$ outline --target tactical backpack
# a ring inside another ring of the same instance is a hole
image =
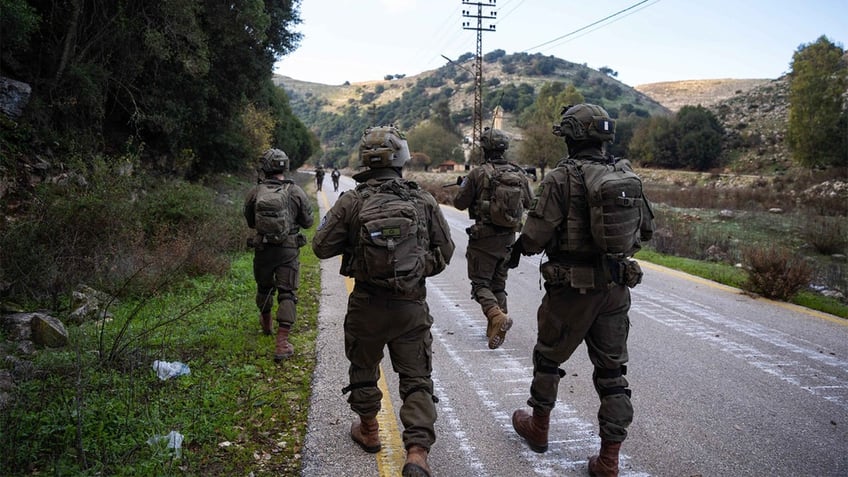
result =
[[[291,181],[280,182],[262,182],[257,187],[255,210],[255,228],[258,234],[263,236],[262,242],[276,244],[283,243],[294,228],[294,221],[289,207],[290,197],[289,189],[291,185]]]
[[[484,222],[502,227],[517,228],[521,226],[524,213],[522,194],[525,178],[521,168],[513,164],[497,165],[489,163],[485,166],[485,176],[479,212]]]
[[[365,183],[357,186],[356,191],[363,200],[358,217],[360,225],[358,241],[354,256],[353,270],[355,279],[393,290],[401,294],[416,290],[426,275],[426,261],[429,248],[429,234],[423,208],[423,202],[416,183],[402,180],[388,180],[375,187]]]
[[[620,160],[612,164],[589,161],[578,161],[568,160],[569,172],[581,178],[586,190],[586,198],[588,206],[591,235],[594,242],[604,253],[629,255],[638,249],[642,221],[651,219],[643,216],[645,209],[641,179],[632,170],[628,160]]]

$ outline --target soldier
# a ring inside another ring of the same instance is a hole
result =
[[[325,174],[325,170],[321,164],[318,164],[317,169],[316,167],[315,175],[317,191],[321,191]]]
[[[333,184],[334,188],[334,192],[338,192],[339,184],[341,173],[335,165],[331,173],[331,177]]]
[[[470,218],[476,223],[467,229],[469,236],[467,251],[467,273],[471,283],[471,297],[480,304],[488,323],[486,332],[489,348],[496,349],[504,342],[506,333],[512,325],[512,319],[508,316],[507,297],[505,289],[508,272],[506,263],[509,258],[509,248],[515,240],[515,235],[520,229],[525,209],[529,208],[534,196],[522,168],[506,161],[504,154],[510,144],[507,136],[500,130],[486,128],[481,138],[481,145],[484,152],[485,164],[475,168],[463,179],[457,179],[461,187],[453,201],[455,207],[460,210],[468,209]]]
[[[278,324],[274,357],[276,363],[294,355],[294,349],[288,340],[291,328],[296,320],[297,291],[299,284],[299,248],[306,244],[306,237],[300,233],[300,228],[310,228],[314,221],[311,204],[302,188],[285,177],[289,164],[289,157],[280,149],[268,149],[261,158],[261,168],[265,178],[248,192],[244,204],[243,213],[249,227],[257,231],[251,242],[255,252],[253,264],[254,276],[257,285],[256,304],[260,311],[260,325],[264,335],[272,334],[271,312],[275,293],[278,301],[276,316]]]
[[[346,356],[349,361],[349,384],[344,390],[351,408],[360,418],[351,425],[350,436],[366,452],[375,453],[381,449],[376,416],[381,407],[382,394],[377,385],[384,346],[388,346],[392,367],[399,375],[399,393],[403,401],[400,414],[404,429],[402,437],[407,454],[402,476],[429,476],[428,453],[435,440],[436,398],[433,394],[431,318],[426,300],[425,278],[440,273],[450,261],[454,248],[448,225],[435,199],[415,183],[402,179],[402,167],[410,158],[406,140],[395,127],[386,126],[367,129],[362,137],[359,150],[361,165],[369,169],[353,176],[360,184],[353,190],[341,195],[321,221],[312,243],[315,255],[323,259],[343,254],[341,273],[355,279],[344,322]]]
[[[605,155],[605,143],[614,139],[614,122],[603,108],[588,103],[564,108],[561,124],[553,129],[556,135],[564,136],[569,155],[542,180],[538,201],[529,212],[527,221],[512,250],[509,266],[513,268],[519,264],[520,254],[531,255],[544,251],[550,259],[541,267],[546,291],[537,314],[538,332],[533,354],[534,371],[528,403],[533,414],[517,409],[512,416],[513,429],[537,452],[546,452],[548,445],[549,418],[556,401],[559,382],[565,372],[559,368],[585,340],[590,360],[594,364],[593,382],[600,401],[598,416],[601,447],[599,454],[589,458],[588,467],[592,476],[617,476],[619,450],[633,416],[625,365],[628,361],[627,340],[629,329],[630,288],[641,282],[642,274],[638,264],[629,258],[640,249],[640,242],[652,238],[653,217],[648,200],[641,194],[641,183],[626,160],[610,161]],[[601,176],[621,181],[621,190],[610,191],[611,200],[600,205],[593,202],[594,191],[608,191],[596,185]],[[602,233],[594,227],[601,219],[605,221]]]

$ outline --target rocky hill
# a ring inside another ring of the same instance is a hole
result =
[[[712,79],[710,80],[691,80],[653,83],[638,85],[634,89],[645,94],[658,102],[675,113],[684,105],[701,105],[705,107],[709,107],[728,99],[738,96],[743,96],[749,91],[771,81],[767,79]]]

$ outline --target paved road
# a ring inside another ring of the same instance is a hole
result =
[[[733,289],[645,263],[646,281],[633,291],[632,326],[628,372],[636,415],[627,440],[622,447],[622,476],[848,476],[848,321],[771,301],[750,298]],[[542,295],[538,269],[540,257],[525,257],[509,279],[510,313],[516,322],[503,347],[495,351],[486,348],[485,319],[470,297],[470,286],[465,275],[466,215],[450,207],[443,207],[458,248],[451,264],[443,274],[428,280],[428,300],[434,319],[434,378],[438,399],[437,441],[429,459],[435,476],[587,476],[586,459],[599,447],[596,426],[597,399],[591,386],[591,368],[583,345],[564,367],[567,373],[560,385],[559,401],[552,415],[549,452],[540,455],[529,450],[511,428],[510,417],[513,410],[526,406],[532,367],[530,355],[535,339],[535,312]],[[387,396],[380,418],[384,450],[375,455],[363,453],[349,438],[348,431],[354,416],[340,391],[347,383],[347,366],[342,347],[342,325],[350,283],[338,275],[339,262],[337,258],[322,262],[323,297],[319,319],[318,360],[303,462],[303,476],[399,476],[404,454],[399,435],[397,383],[387,359],[383,364]],[[337,196],[329,186],[318,196],[323,213]],[[353,187],[353,181],[343,176],[341,191]]]

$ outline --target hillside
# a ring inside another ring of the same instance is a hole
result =
[[[339,85],[328,85],[306,82],[283,76],[275,76],[275,83],[286,90],[291,100],[292,108],[299,118],[318,135],[323,144],[354,144],[364,127],[377,123],[393,123],[406,130],[433,116],[438,103],[447,104],[453,121],[465,135],[470,135],[473,125],[474,83],[470,58],[413,76]],[[549,56],[520,53],[509,55],[497,50],[484,56],[483,71],[483,101],[484,121],[491,121],[492,112],[499,106],[503,113],[502,129],[517,133],[516,118],[533,103],[541,85],[555,83],[575,86],[588,102],[602,104],[613,116],[630,115],[641,117],[670,113],[669,109],[645,94],[604,73],[585,66]]]
[[[716,104],[747,92],[770,81],[766,79],[712,79],[710,80],[691,80],[651,83],[634,86],[636,90],[652,98],[673,112],[678,110],[685,105],[701,105],[708,108]]]

